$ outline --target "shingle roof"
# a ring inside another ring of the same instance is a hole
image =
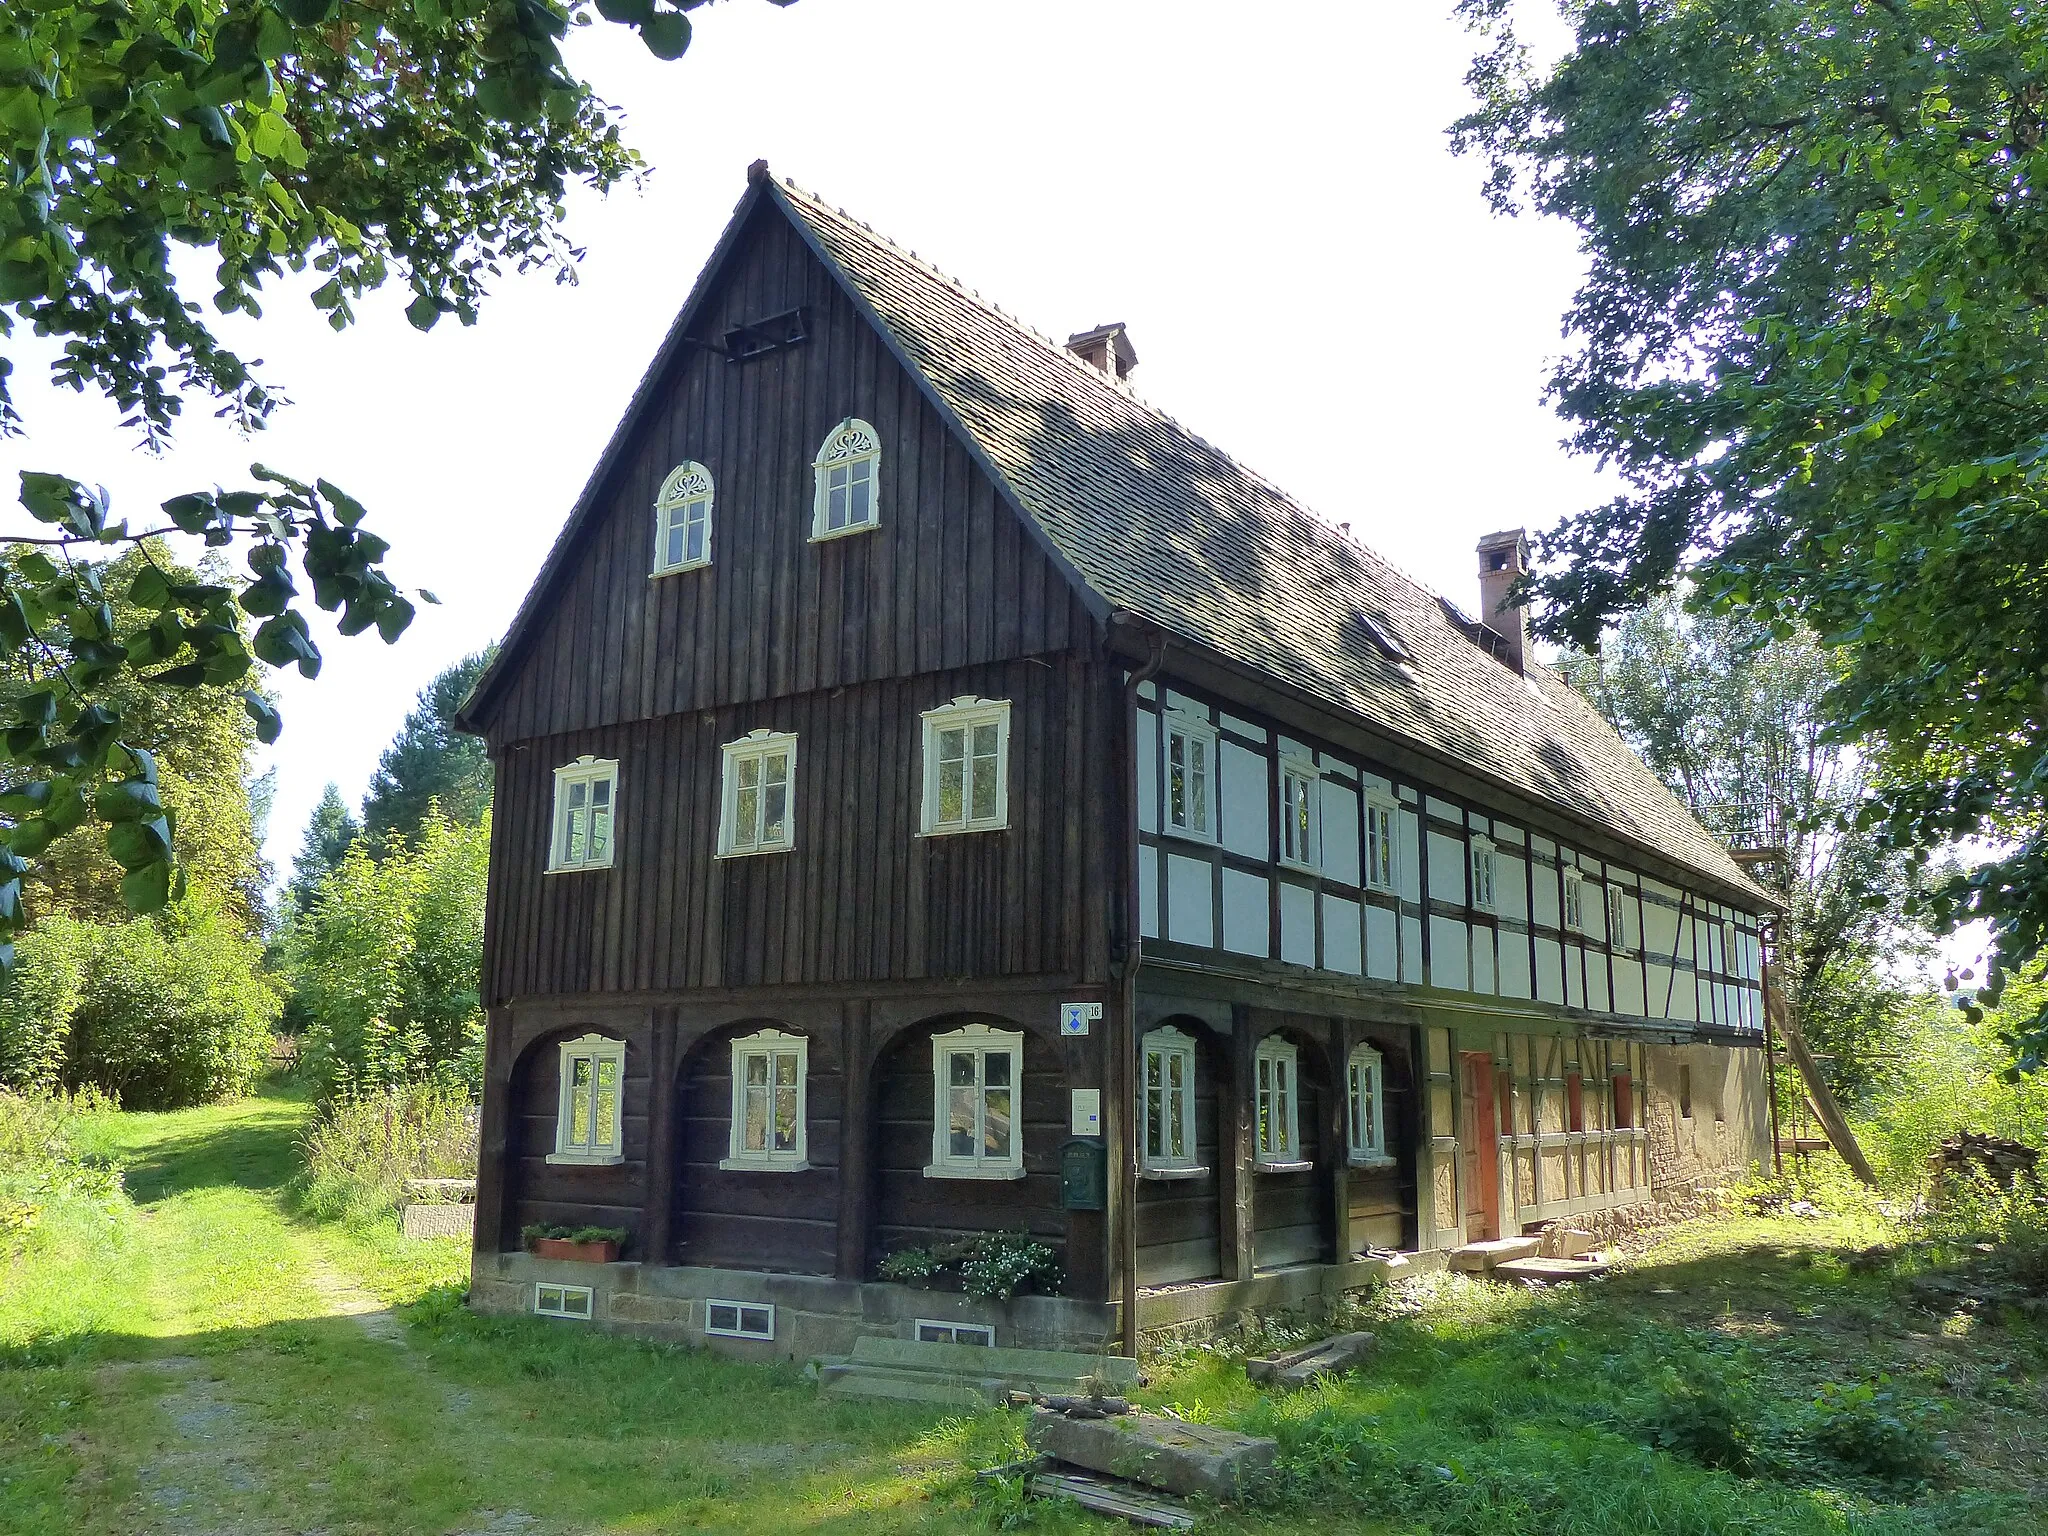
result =
[[[1305,691],[1367,724],[1611,832],[1769,906],[1775,906],[1582,697],[1541,664],[1517,674],[1475,643],[1468,618],[1371,551],[1357,545],[1269,483],[1100,372],[883,237],[788,182],[771,182],[777,198],[871,311],[1069,565],[1105,602]]]

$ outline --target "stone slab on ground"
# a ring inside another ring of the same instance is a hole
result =
[[[1037,1395],[1084,1394],[1093,1386],[1115,1393],[1138,1385],[1137,1363],[1125,1357],[928,1342],[865,1336],[857,1340],[851,1356],[820,1362],[820,1378],[826,1392],[839,1396],[874,1396],[960,1404],[999,1402],[1012,1390]]]
[[[1531,1257],[1496,1265],[1492,1271],[1495,1278],[1538,1284],[1550,1284],[1595,1278],[1607,1273],[1612,1266],[1607,1260],[1598,1258],[1551,1258]]]
[[[1239,1496],[1247,1477],[1271,1469],[1277,1456],[1277,1441],[1141,1413],[1101,1419],[1075,1419],[1041,1408],[1034,1414],[1026,1435],[1031,1449],[1066,1463],[1179,1494],[1231,1500]]]
[[[1371,1333],[1357,1332],[1329,1337],[1303,1348],[1268,1357],[1255,1357],[1246,1361],[1246,1373],[1251,1380],[1288,1388],[1303,1386],[1320,1377],[1338,1375],[1352,1369],[1370,1356],[1376,1346],[1376,1339]]]
[[[403,1236],[409,1239],[443,1238],[456,1237],[468,1239],[473,1237],[476,1207],[471,1204],[415,1203],[403,1206],[401,1210],[401,1229]]]
[[[1468,1243],[1451,1251],[1449,1262],[1452,1269],[1467,1272],[1485,1272],[1496,1268],[1502,1263],[1535,1257],[1540,1251],[1541,1239],[1533,1236],[1525,1237],[1518,1236]]]

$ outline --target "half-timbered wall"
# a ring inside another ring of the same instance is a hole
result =
[[[1611,863],[1369,760],[1342,753],[1228,701],[1148,683],[1141,686],[1138,744],[1141,912],[1144,936],[1232,960],[1275,961],[1350,977],[1542,1002],[1641,1019],[1710,1024],[1730,1031],[1761,1032],[1761,952],[1755,916],[1636,870]],[[1172,720],[1185,715],[1216,731],[1214,841],[1177,835],[1162,812],[1167,792],[1166,734]],[[1320,867],[1304,868],[1283,859],[1279,816],[1281,764],[1294,758],[1315,766]],[[1394,800],[1395,888],[1371,890],[1365,876],[1367,803],[1374,794]],[[1495,908],[1482,910],[1469,890],[1473,839],[1489,838],[1495,846]],[[1569,928],[1562,917],[1565,870],[1576,870],[1583,882],[1583,919]],[[1608,930],[1608,886],[1619,890],[1628,942],[1617,945]]]
[[[1074,792],[1112,754],[1114,693],[1093,661],[1069,653],[631,723],[518,744],[499,753],[486,962],[487,999],[970,976],[1101,977],[1107,969],[1110,855],[1103,798]],[[947,837],[920,837],[922,712],[963,693],[1011,700],[1009,830]],[[740,858],[716,857],[723,744],[759,727],[797,733],[795,840],[791,851]],[[606,869],[547,872],[554,769],[584,754],[619,760],[614,864]]]

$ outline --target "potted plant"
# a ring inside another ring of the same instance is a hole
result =
[[[923,1289],[960,1291],[975,1299],[991,1299],[1006,1302],[1022,1292],[1058,1293],[1063,1277],[1054,1251],[1023,1233],[989,1232],[936,1243],[927,1248],[904,1248],[885,1257],[878,1267],[879,1278]]]
[[[591,1226],[571,1227],[564,1225],[533,1224],[522,1228],[522,1236],[529,1251],[537,1257],[603,1264],[616,1261],[630,1234],[627,1229]]]

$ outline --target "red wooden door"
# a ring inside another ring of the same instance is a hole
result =
[[[1459,1127],[1466,1240],[1494,1239],[1500,1236],[1498,1145],[1498,1119],[1492,1059],[1486,1052],[1462,1052],[1461,1057],[1462,1104]]]

